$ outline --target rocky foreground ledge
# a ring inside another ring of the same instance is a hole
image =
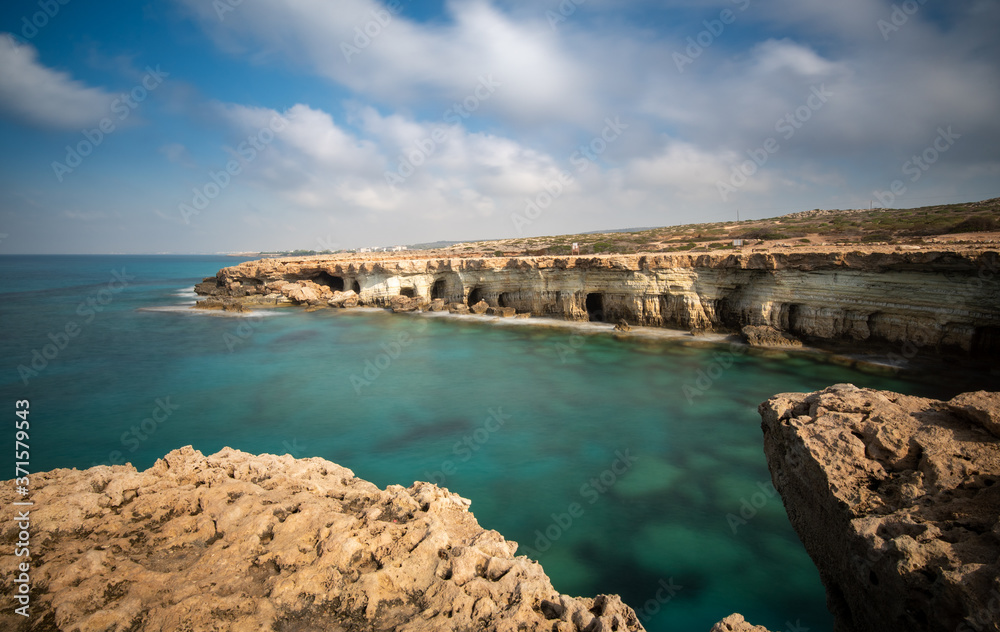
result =
[[[99,466],[83,471],[64,469],[33,475],[30,519],[32,600],[29,618],[14,614],[14,568],[26,558],[13,556],[19,531],[14,520],[4,521],[0,559],[4,585],[0,621],[1,630],[132,631],[340,631],[541,630],[562,632],[643,630],[634,612],[617,597],[575,598],[557,593],[538,563],[514,555],[517,546],[496,532],[482,529],[468,511],[469,501],[427,482],[381,489],[354,476],[351,471],[322,459],[251,455],[227,448],[209,457],[188,447],[171,452],[143,473],[129,466]],[[0,490],[0,500],[7,509],[15,499],[13,482]]]
[[[1000,632],[1000,393],[967,393],[945,402],[839,384],[814,394],[780,394],[760,406],[765,451],[775,487],[779,490],[792,523],[820,572],[838,632]]]

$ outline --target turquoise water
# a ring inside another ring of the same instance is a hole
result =
[[[769,358],[730,352],[728,345],[697,348],[674,342],[620,341],[606,334],[582,335],[558,328],[497,326],[478,321],[359,311],[274,310],[254,318],[148,308],[177,307],[193,301],[190,286],[239,259],[220,257],[0,257],[4,369],[0,385],[4,400],[31,399],[32,471],[126,461],[144,469],[169,450],[190,444],[207,454],[228,446],[247,451],[324,457],[381,486],[431,479],[468,498],[480,523],[521,544],[521,551],[542,562],[558,591],[576,595],[616,592],[638,611],[648,630],[704,631],[733,611],[777,631],[796,625],[817,632],[833,629],[817,573],[789,525],[779,497],[770,490],[756,406],[776,392],[816,390],[840,381],[930,396],[951,396],[955,389],[870,375],[805,357]]]

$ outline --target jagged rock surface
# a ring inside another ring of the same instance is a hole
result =
[[[389,306],[392,297],[407,293],[426,302],[438,298],[471,306],[482,299],[488,307],[514,307],[516,312],[586,321],[599,311],[602,321],[699,330],[739,330],[746,325],[764,325],[810,340],[846,342],[856,346],[869,342],[913,345],[925,351],[960,350],[987,355],[1000,352],[1000,256],[995,250],[971,249],[964,251],[872,252],[823,252],[613,255],[556,257],[500,257],[367,260],[342,256],[258,260],[219,270],[214,286],[209,280],[195,287],[198,293],[211,297],[227,296],[253,303],[272,304],[276,301],[314,304],[313,293],[324,299],[323,290],[355,287],[362,306]],[[592,308],[591,296],[599,297],[600,310]]]
[[[775,487],[781,494],[792,523],[820,571],[838,632],[907,632],[931,630],[953,632],[1000,632],[1000,442],[990,425],[1000,400],[1000,393],[966,394],[945,402],[839,384],[814,394],[781,394],[760,405],[765,451]]]
[[[3,523],[0,568],[5,568],[0,630],[61,630],[87,632],[160,631],[334,631],[543,630],[550,631],[643,630],[634,612],[616,596],[572,598],[556,592],[538,563],[514,555],[517,546],[496,532],[482,529],[468,511],[469,501],[427,482],[381,489],[355,477],[351,471],[325,460],[247,454],[227,448],[207,457],[189,447],[171,452],[143,473],[129,466],[99,466],[83,471],[62,469],[32,475],[31,519],[33,600],[30,619],[13,614],[12,583],[17,529],[13,520]],[[4,507],[17,498],[10,480],[0,490]]]
[[[743,616],[739,614],[732,614],[713,626],[711,632],[770,632],[766,627],[753,625],[745,620]]]
[[[756,347],[801,347],[803,346],[801,341],[788,334],[769,326],[761,326],[747,325],[742,328],[741,332],[744,339],[749,345]]]

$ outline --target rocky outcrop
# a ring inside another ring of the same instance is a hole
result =
[[[4,580],[0,629],[98,632],[201,630],[347,631],[530,630],[560,631],[643,630],[634,612],[617,597],[575,598],[557,594],[538,563],[514,555],[518,545],[480,527],[468,510],[469,501],[427,482],[381,489],[354,476],[351,471],[325,460],[245,454],[228,448],[208,457],[188,447],[171,452],[143,473],[129,466],[99,466],[83,471],[62,469],[33,475],[30,517],[32,599],[29,619],[14,613],[13,568],[24,559],[13,556],[19,528],[13,519],[2,524]],[[13,480],[0,487],[0,500],[6,508],[15,500]]]
[[[949,251],[848,252],[802,251],[762,253],[668,254],[549,257],[500,257],[368,260],[341,256],[250,261],[221,270],[214,281],[201,283],[195,289],[204,296],[225,296],[253,303],[293,302],[313,304],[308,288],[326,300],[323,291],[355,290],[361,305],[388,306],[393,297],[404,293],[428,302],[434,299],[471,306],[481,301],[492,307],[513,307],[517,312],[575,320],[595,320],[686,329],[739,331],[745,325],[766,326],[812,341],[844,341],[856,346],[868,342],[894,345],[910,358],[909,348],[926,351],[957,350],[988,355],[1000,352],[1000,260],[996,250],[972,249]]]
[[[781,394],[760,405],[765,451],[773,482],[783,499],[791,521],[820,572],[838,632],[905,632],[929,630],[947,632],[1000,632],[1000,443],[996,424],[1000,393],[967,393],[947,402],[839,385],[813,394]]]
[[[742,328],[741,333],[745,341],[750,345],[756,347],[803,347],[802,342],[794,337],[784,332],[779,331],[772,326],[747,325]]]
[[[734,614],[727,617],[715,625],[710,632],[770,632],[766,627],[753,625],[746,621],[742,615],[738,614]]]

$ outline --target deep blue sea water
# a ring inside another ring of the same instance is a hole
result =
[[[864,373],[809,356],[770,357],[730,352],[729,345],[690,346],[679,341],[619,340],[607,333],[585,334],[562,328],[497,325],[482,320],[387,314],[380,311],[276,309],[252,318],[187,310],[195,282],[241,260],[228,257],[0,256],[1,347],[4,364],[0,373],[0,403],[12,411],[16,399],[31,400],[31,470],[129,461],[142,470],[170,450],[189,444],[207,454],[228,446],[250,452],[318,456],[337,462],[381,486],[431,479],[472,500],[471,510],[484,527],[496,529],[542,563],[558,591],[575,595],[617,593],[638,611],[648,630],[703,631],[733,611],[778,632],[796,626],[819,632],[833,629],[818,575],[789,524],[780,499],[770,488],[756,406],[774,393],[820,389],[839,382],[935,397],[952,397],[960,388]]]

